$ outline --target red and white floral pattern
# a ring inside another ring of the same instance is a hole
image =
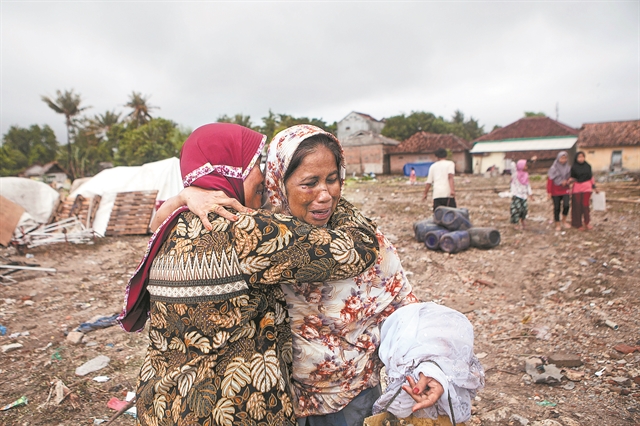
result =
[[[388,316],[401,306],[419,301],[405,275],[395,248],[381,233],[376,232],[380,248],[376,264],[355,278],[329,282],[319,282],[282,286],[290,315],[293,338],[293,395],[296,417],[334,413],[343,408],[363,390],[376,386],[379,382],[379,373],[382,365],[376,353],[380,343],[380,326]],[[339,144],[338,140],[330,134],[317,127],[309,125],[297,125],[278,133],[271,142],[268,152],[265,185],[268,191],[270,203],[277,209],[285,213],[289,212],[283,178],[292,156],[302,141],[316,134],[328,134]]]

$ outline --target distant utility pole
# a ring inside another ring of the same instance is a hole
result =
[[[556,102],[556,121],[560,120],[559,119],[559,104],[560,103]]]

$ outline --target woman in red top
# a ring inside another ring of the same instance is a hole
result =
[[[569,181],[571,168],[568,162],[568,155],[566,151],[561,151],[551,167],[548,172],[547,189],[548,198],[553,198],[555,227],[556,231],[560,231],[562,225],[566,228],[572,227],[566,222],[570,207],[569,200],[570,188]],[[560,223],[560,217],[561,203],[562,205],[562,220]]]

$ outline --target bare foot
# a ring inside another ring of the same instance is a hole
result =
[[[571,227],[571,225],[565,222],[563,222],[563,225],[565,229],[570,229]]]
[[[576,229],[579,231],[585,231],[588,229],[583,226],[580,227]]]
[[[561,229],[562,229],[560,224],[558,222],[555,227],[556,232],[557,231],[561,231]]]
[[[593,225],[589,224],[587,224],[586,227],[586,229],[591,230],[593,229]]]

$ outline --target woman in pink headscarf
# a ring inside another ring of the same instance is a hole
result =
[[[147,251],[127,287],[124,310],[118,318],[125,331],[142,331],[149,317],[149,346],[140,371],[136,401],[138,425],[233,425],[238,424],[293,425],[295,421],[290,385],[291,355],[290,325],[281,284],[296,285],[300,283],[353,277],[370,267],[377,257],[377,243],[374,225],[343,200],[337,200],[329,228],[318,228],[285,215],[259,211],[238,214],[236,223],[211,213],[208,229],[195,214],[182,207],[172,212],[150,239]],[[266,137],[239,125],[217,123],[199,127],[187,139],[181,152],[181,168],[184,185],[219,191],[253,209],[260,208],[264,176],[260,169],[260,156]]]
[[[521,158],[515,165],[512,161],[511,174],[511,184],[510,191],[512,195],[512,200],[510,208],[510,221],[517,226],[520,222],[521,229],[525,230],[525,222],[528,212],[528,204],[527,199],[530,197],[533,202],[532,190],[529,181],[529,175],[528,171],[527,160]]]

